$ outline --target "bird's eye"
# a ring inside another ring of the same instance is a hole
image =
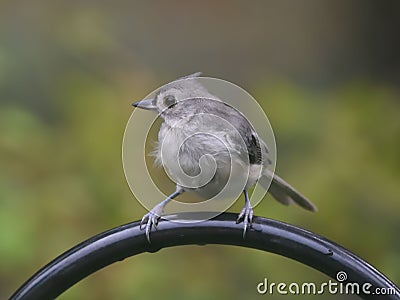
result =
[[[176,98],[172,95],[169,95],[165,96],[163,100],[164,100],[164,104],[166,107],[170,107],[174,105],[175,103],[176,105]]]

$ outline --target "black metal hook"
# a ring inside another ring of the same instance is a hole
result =
[[[149,244],[143,231],[139,229],[139,221],[120,226],[97,235],[79,244],[58,257],[40,270],[29,279],[11,296],[10,300],[35,299],[54,299],[77,282],[100,269],[115,262],[143,252],[155,252],[163,248],[181,245],[198,244],[220,244],[240,246],[262,250],[282,255],[303,263],[320,271],[335,279],[339,271],[346,272],[349,282],[362,284],[368,282],[374,287],[389,289],[395,294],[387,295],[380,299],[400,300],[400,289],[386,277],[369,264],[339,245],[316,234],[294,226],[279,221],[258,217],[254,217],[252,228],[243,240],[243,224],[236,224],[237,214],[224,213],[208,221],[192,223],[183,223],[164,220],[160,220],[157,231],[152,232],[151,239],[151,244]],[[196,219],[196,213],[182,214],[167,218],[176,220],[187,219]],[[363,293],[358,296],[364,299],[377,299],[376,295]]]

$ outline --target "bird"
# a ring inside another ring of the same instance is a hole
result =
[[[268,156],[269,151],[267,145],[259,136],[247,118],[238,110],[211,93],[197,80],[201,75],[201,71],[179,78],[158,89],[153,97],[133,103],[134,107],[156,112],[163,122],[158,133],[158,140],[152,154],[155,158],[156,164],[162,165],[169,176],[176,184],[176,190],[154,207],[141,219],[140,229],[144,230],[149,244],[152,227],[156,228],[166,205],[173,199],[185,192],[195,193],[203,199],[208,199],[218,196],[232,178],[234,186],[240,186],[239,182],[243,182],[243,188],[239,192],[244,194],[245,203],[237,218],[237,223],[243,222],[243,238],[245,238],[247,230],[251,227],[254,214],[249,198],[248,190],[258,182],[271,194],[274,199],[285,205],[295,203],[306,210],[314,212],[318,210],[314,204],[283,179],[268,169],[271,162]]]

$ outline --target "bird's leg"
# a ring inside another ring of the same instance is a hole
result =
[[[164,200],[160,203],[155,206],[150,212],[144,215],[141,221],[140,226],[140,230],[146,229],[146,236],[149,243],[150,243],[150,236],[151,228],[154,226],[155,229],[157,229],[158,222],[162,213],[163,213],[165,206],[173,199],[184,192],[183,188],[179,186],[178,185],[175,191],[175,192],[170,195]],[[146,225],[143,227],[144,223]]]
[[[250,203],[250,202],[247,190],[245,190],[243,191],[245,198],[245,205],[241,211],[237,219],[236,224],[237,222],[238,224],[243,217],[244,229],[243,234],[243,238],[245,238],[247,227],[251,227],[252,223],[253,215],[253,209]]]

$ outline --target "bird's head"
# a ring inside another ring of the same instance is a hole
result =
[[[161,87],[156,93],[154,97],[146,99],[131,104],[136,107],[148,110],[152,110],[156,112],[162,116],[165,115],[171,115],[175,110],[177,103],[182,101],[202,97],[209,94],[207,90],[199,83],[194,79],[199,77],[202,74],[199,72],[178,79]],[[182,107],[180,107],[178,111],[182,111]]]

